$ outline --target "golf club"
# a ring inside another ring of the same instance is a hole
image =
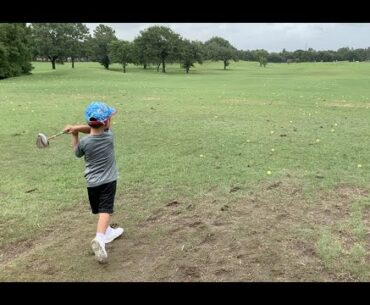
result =
[[[45,148],[49,146],[49,140],[50,140],[63,134],[67,133],[67,131],[62,131],[52,136],[48,137],[44,134],[43,133],[39,133],[37,137],[36,144],[38,148]]]

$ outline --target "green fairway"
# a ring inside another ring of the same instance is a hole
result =
[[[128,229],[137,230],[138,224],[171,202],[176,201],[200,208],[198,216],[203,219],[214,206],[218,213],[230,213],[230,221],[234,221],[242,202],[254,196],[261,198],[261,209],[271,209],[276,199],[282,209],[285,202],[292,221],[288,235],[309,242],[315,257],[311,262],[326,272],[324,280],[369,280],[370,220],[368,212],[370,183],[370,63],[333,62],[327,63],[271,64],[262,69],[257,62],[231,62],[226,72],[221,62],[198,65],[187,74],[177,65],[167,65],[167,73],[158,73],[154,66],[147,70],[129,64],[125,75],[118,64],[107,70],[97,63],[77,63],[73,70],[68,62],[52,71],[50,63],[34,63],[32,75],[0,80],[0,106],[2,119],[0,155],[0,231],[0,249],[4,254],[0,261],[11,265],[6,272],[0,271],[0,280],[28,280],[69,279],[84,280],[82,269],[61,275],[57,272],[50,278],[46,275],[23,277],[17,271],[27,268],[27,256],[11,262],[12,249],[21,248],[15,254],[26,252],[28,241],[41,240],[58,225],[69,230],[79,230],[79,226],[69,227],[69,221],[63,215],[90,217],[84,176],[84,161],[75,157],[71,148],[71,136],[63,135],[50,141],[50,148],[38,149],[35,144],[38,132],[53,136],[67,124],[84,124],[83,110],[92,100],[104,101],[118,109],[112,127],[115,137],[116,160],[120,173],[117,192],[117,221]],[[158,241],[168,232],[165,221],[151,228],[151,240]],[[298,279],[286,276],[266,273],[260,280]],[[232,237],[241,241],[248,232],[235,230]],[[295,196],[289,191],[291,186],[298,186],[299,200],[289,200]],[[200,271],[198,280],[213,280]],[[275,243],[280,232],[276,229],[276,235],[269,236]],[[298,280],[310,280],[311,276],[303,274]],[[252,280],[241,275],[234,280]],[[190,244],[195,237],[186,232]],[[94,228],[93,221],[89,228],[93,238]],[[308,222],[319,218],[324,220],[316,223]],[[208,209],[200,209],[204,201]],[[189,213],[184,204],[183,215]],[[52,247],[45,252],[55,253]],[[113,279],[122,279],[117,273]],[[74,257],[76,266],[81,263]],[[257,207],[250,210],[252,216]],[[275,210],[269,210],[273,218]]]

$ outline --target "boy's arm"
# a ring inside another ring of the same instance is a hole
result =
[[[72,134],[76,132],[81,132],[87,134],[89,134],[91,129],[91,127],[87,125],[66,125],[64,129],[65,132]]]
[[[78,132],[73,132],[72,135],[72,147],[75,152],[79,143],[79,139]]]

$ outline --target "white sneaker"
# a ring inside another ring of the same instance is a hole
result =
[[[112,241],[118,237],[121,236],[124,231],[124,229],[119,227],[114,229],[112,228],[109,234],[105,234],[105,242],[108,243]]]
[[[94,238],[91,242],[92,250],[94,251],[96,259],[101,263],[106,263],[108,258],[107,253],[105,249],[105,244],[101,242],[99,242],[97,238]]]

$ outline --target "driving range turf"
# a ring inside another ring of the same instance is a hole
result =
[[[77,63],[73,70],[69,62],[51,69],[51,63],[34,63],[32,75],[0,80],[0,103],[2,120],[0,154],[0,281],[370,281],[370,170],[369,154],[370,126],[370,63],[323,63],[269,64],[262,69],[257,62],[231,62],[226,72],[221,62],[206,62],[193,68],[188,75],[177,64],[167,65],[167,73],[158,73],[154,66],[147,70],[129,64],[126,75],[117,63],[107,70],[97,63]],[[74,157],[69,134],[50,140],[50,148],[38,149],[35,143],[38,132],[53,136],[67,124],[84,124],[84,108],[93,100],[102,100],[118,109],[112,127],[115,137],[116,160],[120,172],[113,221],[126,229],[123,236],[107,246],[110,263],[99,265],[90,250],[90,242],[95,233],[96,218],[89,210],[84,174],[84,160]]]

